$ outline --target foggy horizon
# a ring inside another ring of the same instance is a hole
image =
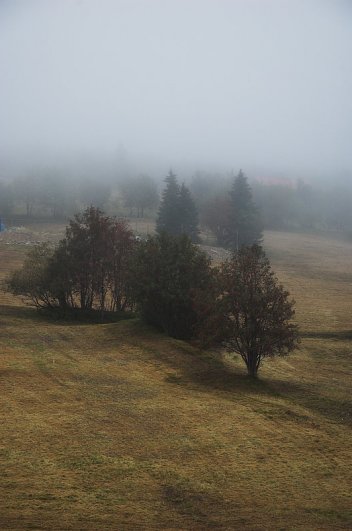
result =
[[[0,178],[42,164],[65,166],[83,161],[94,166],[104,161],[113,168],[122,165],[126,172],[154,172],[159,176],[165,175],[171,166],[181,176],[197,171],[237,171],[241,168],[252,177],[274,175],[295,178],[352,179],[352,154],[349,144],[352,131],[352,76],[350,62],[352,43],[351,23],[352,7],[347,1],[209,0],[92,1],[1,0],[0,5],[0,60],[3,74],[0,89]]]

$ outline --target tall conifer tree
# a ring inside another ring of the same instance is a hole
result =
[[[181,227],[181,232],[186,235],[195,243],[199,241],[198,217],[198,213],[196,208],[195,203],[189,190],[183,182],[180,189],[179,201],[180,205]]]
[[[229,222],[225,232],[225,239],[227,247],[237,250],[244,246],[248,246],[259,243],[262,239],[262,226],[258,210],[253,201],[251,188],[248,183],[247,178],[241,169],[237,176],[235,177],[230,195],[230,202],[231,204]]]
[[[158,234],[165,232],[175,236],[180,234],[180,217],[179,202],[180,188],[175,175],[170,169],[169,173],[165,179],[166,186],[163,192],[158,214],[156,225],[156,230]]]
[[[165,232],[173,236],[185,234],[194,242],[198,242],[198,215],[195,204],[189,190],[184,183],[180,188],[175,175],[171,170],[165,180],[166,186],[163,192],[156,225],[156,230],[159,235]]]

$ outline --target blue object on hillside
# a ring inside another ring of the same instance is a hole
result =
[[[5,224],[2,223],[0,219],[0,232],[2,232],[6,230]]]

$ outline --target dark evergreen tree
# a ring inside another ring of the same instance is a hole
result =
[[[180,207],[179,208],[181,223],[181,233],[185,234],[191,239],[193,243],[197,243],[199,240],[198,217],[198,213],[194,201],[188,188],[187,188],[183,182],[180,189],[179,200]]]
[[[194,242],[198,242],[198,215],[196,207],[189,190],[184,183],[180,188],[175,175],[171,170],[165,180],[166,186],[163,192],[156,225],[156,229],[158,234],[165,232],[173,236],[185,234]]]
[[[166,186],[163,192],[161,203],[159,208],[157,221],[156,224],[156,230],[158,234],[165,232],[174,236],[179,235],[181,231],[180,228],[181,224],[180,217],[179,199],[180,193],[180,188],[175,175],[170,169],[170,171],[165,180]]]
[[[184,339],[191,338],[199,327],[199,320],[201,316],[199,309],[204,305],[203,300],[211,289],[213,278],[213,272],[209,257],[196,246],[192,244],[190,239],[185,235],[175,237],[171,236],[164,231],[161,235],[157,235],[139,243],[130,268],[130,278],[133,297],[137,304],[141,316],[144,321],[157,327],[173,337]]]
[[[241,169],[234,181],[230,195],[230,201],[231,205],[228,225],[224,230],[226,246],[232,249],[237,250],[244,246],[248,246],[259,243],[262,239],[262,227],[258,209],[253,201],[251,189],[244,174]]]

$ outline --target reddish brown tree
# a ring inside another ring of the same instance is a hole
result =
[[[121,311],[132,307],[128,278],[129,272],[129,261],[135,242],[132,232],[124,221],[105,216],[102,211],[94,207],[89,207],[83,213],[76,215],[67,228],[65,238],[60,241],[56,249],[51,249],[47,246],[36,247],[27,257],[21,270],[11,275],[7,282],[9,290],[18,295],[22,295],[32,301],[37,308],[59,308],[64,313],[73,309],[86,313],[92,310],[100,310],[102,320],[105,311]]]
[[[125,309],[128,304],[127,276],[128,272],[127,262],[133,246],[134,240],[132,232],[124,221],[105,216],[101,210],[92,206],[71,220],[66,231],[66,236],[60,243],[53,256],[52,263],[57,270],[58,264],[62,264],[61,273],[64,285],[69,285],[74,297],[70,296],[69,300],[74,300],[76,305],[82,310],[99,309],[102,313],[106,310],[119,311]]]
[[[231,259],[225,262],[220,270],[221,294],[218,303],[218,309],[223,317],[223,334],[224,342],[228,351],[240,354],[246,365],[249,376],[256,377],[259,368],[264,358],[271,356],[285,356],[296,347],[299,341],[297,325],[292,322],[294,315],[294,301],[289,299],[289,293],[280,285],[271,268],[270,263],[261,246],[255,245],[251,247],[244,247],[238,252],[233,254]]]

